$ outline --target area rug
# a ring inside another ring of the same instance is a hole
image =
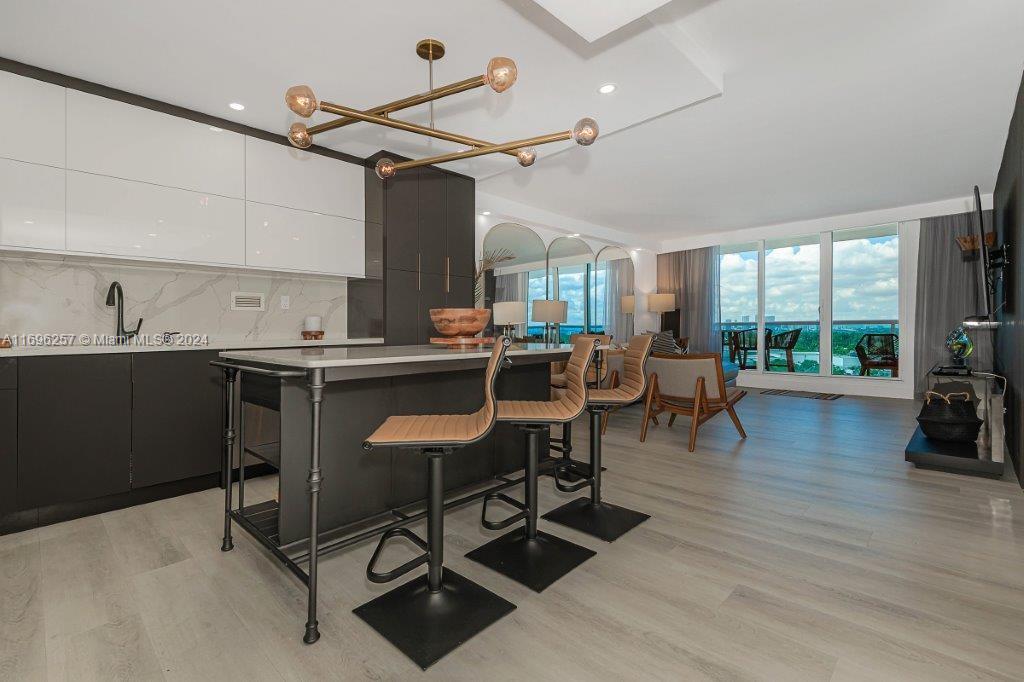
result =
[[[842,394],[809,392],[789,390],[773,389],[760,391],[762,395],[770,395],[794,397],[805,398],[820,400],[835,400],[844,396]]]

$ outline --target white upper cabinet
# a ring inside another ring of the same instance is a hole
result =
[[[0,157],[64,168],[65,162],[65,89],[59,86],[5,72],[0,72]]]
[[[0,158],[0,245],[4,246],[50,250],[65,250],[65,173],[63,169]]]
[[[364,168],[359,165],[246,136],[246,200],[360,220],[365,220]]]
[[[365,267],[365,227],[363,221],[246,201],[246,263],[251,266],[332,274],[363,278]]]
[[[67,171],[68,250],[86,253],[187,261],[200,263],[245,265],[245,208],[243,200],[78,172]]]
[[[245,189],[245,136],[197,122],[74,90],[67,90],[67,168],[74,170],[234,198],[243,198]]]

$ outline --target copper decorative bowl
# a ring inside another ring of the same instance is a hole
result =
[[[452,337],[457,336],[474,336],[482,331],[486,327],[491,315],[491,310],[487,309],[463,308],[440,308],[429,310],[431,320],[435,327],[442,336]]]

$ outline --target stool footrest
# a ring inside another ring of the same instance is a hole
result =
[[[559,477],[559,472],[570,468],[572,464],[560,465],[556,465],[553,470],[552,474],[555,480],[555,486],[560,492],[573,493],[590,486],[594,485],[594,480],[593,476],[586,477],[574,483],[568,483]]]
[[[511,497],[500,492],[495,492],[485,496],[483,502],[481,518],[481,525],[488,530],[502,530],[528,517],[529,511],[525,504]],[[501,521],[487,521],[487,506],[489,502],[496,499],[499,500],[516,508],[522,510]]]
[[[405,527],[398,527],[390,530],[383,534],[366,568],[366,575],[368,580],[374,583],[386,583],[394,580],[429,561],[429,550],[427,542]],[[390,571],[384,572],[376,572],[376,565],[387,541],[398,536],[404,537],[424,551],[424,553]]]

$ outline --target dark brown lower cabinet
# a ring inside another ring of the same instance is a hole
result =
[[[0,514],[5,514],[16,510],[17,478],[17,391],[13,389],[2,389],[0,393]]]
[[[131,423],[131,353],[55,356],[18,358],[18,441],[17,504],[19,509],[28,509],[128,492],[130,487]]]
[[[220,369],[210,366],[209,362],[218,358],[217,351],[190,350],[133,354],[133,377],[131,435],[133,489],[219,472],[221,468],[223,407],[222,374]]]

